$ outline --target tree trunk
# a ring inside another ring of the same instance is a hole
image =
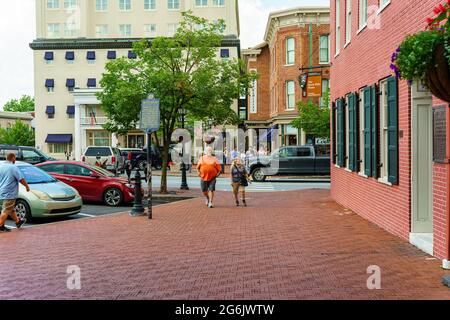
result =
[[[160,193],[162,194],[166,194],[168,193],[167,182],[167,175],[169,147],[170,141],[169,139],[169,142],[164,138],[163,152],[162,155],[162,171],[161,178]]]

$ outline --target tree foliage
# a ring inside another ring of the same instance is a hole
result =
[[[314,103],[311,99],[306,103],[302,101],[298,102],[298,117],[292,121],[291,125],[298,129],[302,129],[305,133],[313,135],[318,138],[328,138],[330,135],[330,120],[329,97],[328,91],[324,98],[324,102],[323,103],[325,107],[322,107]]]
[[[30,112],[34,111],[35,107],[35,103],[33,98],[29,96],[25,95],[18,100],[17,99],[13,99],[9,101],[4,105],[3,110],[9,112]]]
[[[9,128],[0,128],[0,144],[8,144],[26,146],[35,146],[35,133],[33,129],[26,124],[20,120],[18,120]]]
[[[212,119],[215,125],[239,123],[239,117],[231,108],[233,102],[245,93],[255,75],[246,73],[240,60],[234,59],[219,59],[217,53],[223,39],[221,32],[225,27],[223,19],[217,23],[210,23],[206,19],[195,17],[189,12],[183,14],[183,19],[173,38],[160,37],[155,39],[150,43],[145,40],[135,43],[133,49],[138,59],[121,58],[106,64],[106,71],[100,83],[104,90],[99,95],[103,108],[109,119],[104,128],[122,135],[136,128],[139,118],[141,100],[151,94],[160,99],[161,127],[163,142],[163,170],[161,182],[161,192],[167,192],[166,179],[168,153],[171,136],[176,127],[180,109],[184,107],[189,116],[204,120]]]

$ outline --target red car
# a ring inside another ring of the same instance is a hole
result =
[[[95,201],[102,202],[109,206],[118,206],[124,203],[129,203],[134,201],[134,187],[125,178],[115,177],[110,171],[81,162],[69,161],[53,161],[51,162],[46,162],[36,165],[36,166],[45,171],[57,179],[75,188],[80,194],[83,200],[88,201]]]

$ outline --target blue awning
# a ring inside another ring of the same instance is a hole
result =
[[[70,115],[74,115],[75,113],[75,106],[71,105],[73,106],[67,106],[67,110],[66,113]]]
[[[95,51],[88,51],[87,54],[87,60],[95,60],[96,56]]]
[[[54,87],[54,79],[46,79],[45,83],[45,87]]]
[[[72,139],[72,134],[48,134],[46,139],[45,142],[48,143],[72,143],[73,137]]]
[[[230,57],[230,53],[229,49],[221,49],[220,52],[220,57],[223,58],[228,58]]]
[[[68,60],[73,60],[75,59],[75,55],[73,51],[67,51],[65,55],[65,59]]]
[[[54,53],[52,52],[45,52],[44,59],[47,60],[53,60],[54,58]]]
[[[87,87],[96,87],[96,79],[94,78],[89,78],[87,82]]]
[[[107,55],[107,59],[116,59],[116,51],[108,51]]]
[[[75,79],[67,79],[66,82],[66,87],[70,88],[74,88],[75,86]]]
[[[46,114],[55,114],[55,106],[47,106],[46,109]]]
[[[128,58],[131,59],[136,59],[137,57],[136,53],[130,50],[128,52]]]

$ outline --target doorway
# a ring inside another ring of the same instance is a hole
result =
[[[432,96],[419,83],[414,83],[412,87],[412,189],[412,205],[410,242],[431,255],[433,255],[433,183],[432,176],[433,172],[432,143]]]

